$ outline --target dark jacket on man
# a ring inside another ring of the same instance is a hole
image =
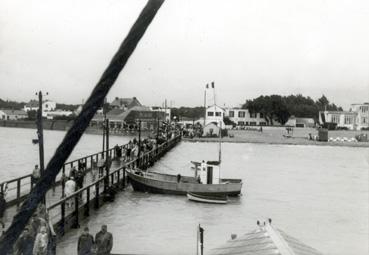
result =
[[[78,249],[78,255],[92,255],[92,249],[94,244],[94,240],[92,235],[87,233],[82,233],[78,241],[78,246],[77,251]]]
[[[107,232],[104,233],[101,231],[96,234],[95,240],[97,248],[97,255],[110,255],[113,245],[113,237],[111,233]]]

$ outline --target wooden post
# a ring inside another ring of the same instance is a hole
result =
[[[18,179],[17,182],[17,204],[21,203],[20,202],[21,188],[21,179]]]
[[[86,195],[86,199],[85,210],[84,214],[85,216],[89,216],[90,214],[89,215],[90,201],[90,187],[88,187],[86,191],[87,192]]]
[[[96,194],[95,197],[95,209],[98,209],[99,207],[99,180],[96,184],[95,189]]]
[[[123,188],[127,187],[126,186],[126,169],[127,168],[123,167]]]
[[[80,227],[79,224],[79,192],[77,195],[76,194],[74,198],[75,202],[75,219],[74,228],[78,228]]]
[[[64,235],[65,233],[65,202],[64,200],[61,204],[61,234]]]

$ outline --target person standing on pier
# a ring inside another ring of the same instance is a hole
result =
[[[40,229],[40,231],[37,235],[35,241],[33,249],[33,255],[47,255],[47,248],[49,240],[49,239],[46,227],[44,226],[43,225]]]
[[[34,169],[32,173],[31,179],[32,185],[36,184],[40,178],[41,176],[40,168],[39,168],[37,164],[36,164]]]
[[[34,239],[31,235],[30,231],[28,227],[25,227],[21,235],[17,241],[14,248],[14,254],[17,255],[32,255],[33,253]]]
[[[111,233],[107,232],[107,226],[102,224],[101,231],[97,233],[95,239],[97,251],[96,255],[110,255],[113,245],[113,237]]]
[[[80,236],[78,240],[78,248],[77,246],[78,255],[91,255],[93,254],[92,251],[94,244],[95,243],[92,235],[90,234],[89,233],[89,228],[87,227],[85,227],[83,232]]]
[[[76,191],[76,184],[73,178],[69,178],[67,182],[65,184],[65,195],[66,197],[72,194]],[[68,206],[72,206],[73,204],[73,199],[70,200],[72,201],[66,201],[66,205]]]

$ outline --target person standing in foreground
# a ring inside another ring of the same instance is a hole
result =
[[[107,226],[102,224],[101,231],[96,234],[95,240],[97,248],[97,255],[110,255],[113,245],[113,237],[111,233],[107,232]]]
[[[92,251],[94,243],[93,235],[89,234],[89,228],[87,227],[85,227],[83,232],[80,236],[78,240],[78,248],[77,246],[78,255],[91,255],[93,254]]]
[[[34,239],[31,235],[28,227],[25,227],[22,234],[17,241],[15,245],[15,249],[14,254],[19,255],[32,255],[33,251]]]
[[[43,225],[40,229],[40,231],[37,235],[35,241],[33,249],[33,255],[47,255],[47,248],[49,239],[46,227],[44,226]]]

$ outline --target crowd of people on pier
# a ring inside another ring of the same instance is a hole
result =
[[[52,225],[49,221],[49,216],[46,209],[45,204],[41,203],[24,229],[22,233],[17,240],[13,248],[13,254],[18,255],[45,255],[56,254],[56,235]]]
[[[54,231],[53,226],[49,220],[49,216],[45,204],[40,204],[38,208],[19,237],[14,246],[14,254],[19,255],[38,255],[55,254],[56,246],[56,235]],[[141,155],[151,151],[169,139],[173,137],[175,133],[167,130],[163,130],[159,134],[155,134],[154,138],[150,137],[139,140],[135,138],[129,141],[126,146],[121,146],[115,145],[114,150],[115,159],[125,163],[136,159]],[[83,232],[78,240],[78,255],[98,254],[101,255],[110,254],[113,243],[113,238],[111,233],[107,232],[107,226],[103,225],[100,232],[94,237],[89,233],[89,229],[85,227]],[[79,190],[83,188],[88,170],[86,166],[86,161],[80,160],[77,166],[73,166],[68,174],[63,174],[61,179],[63,190],[62,198],[67,197]],[[103,177],[107,164],[112,164],[112,159],[109,160],[103,159],[96,162],[92,162],[91,170],[92,182],[99,178]],[[6,209],[6,187],[2,187],[0,194],[0,226],[5,228],[3,220],[4,213]],[[42,174],[40,167],[36,164],[31,175],[31,187],[35,186],[41,178]],[[70,201],[66,201],[67,208],[73,206],[74,199],[70,199]],[[150,166],[150,162],[144,161],[149,165],[139,166],[144,168]]]

